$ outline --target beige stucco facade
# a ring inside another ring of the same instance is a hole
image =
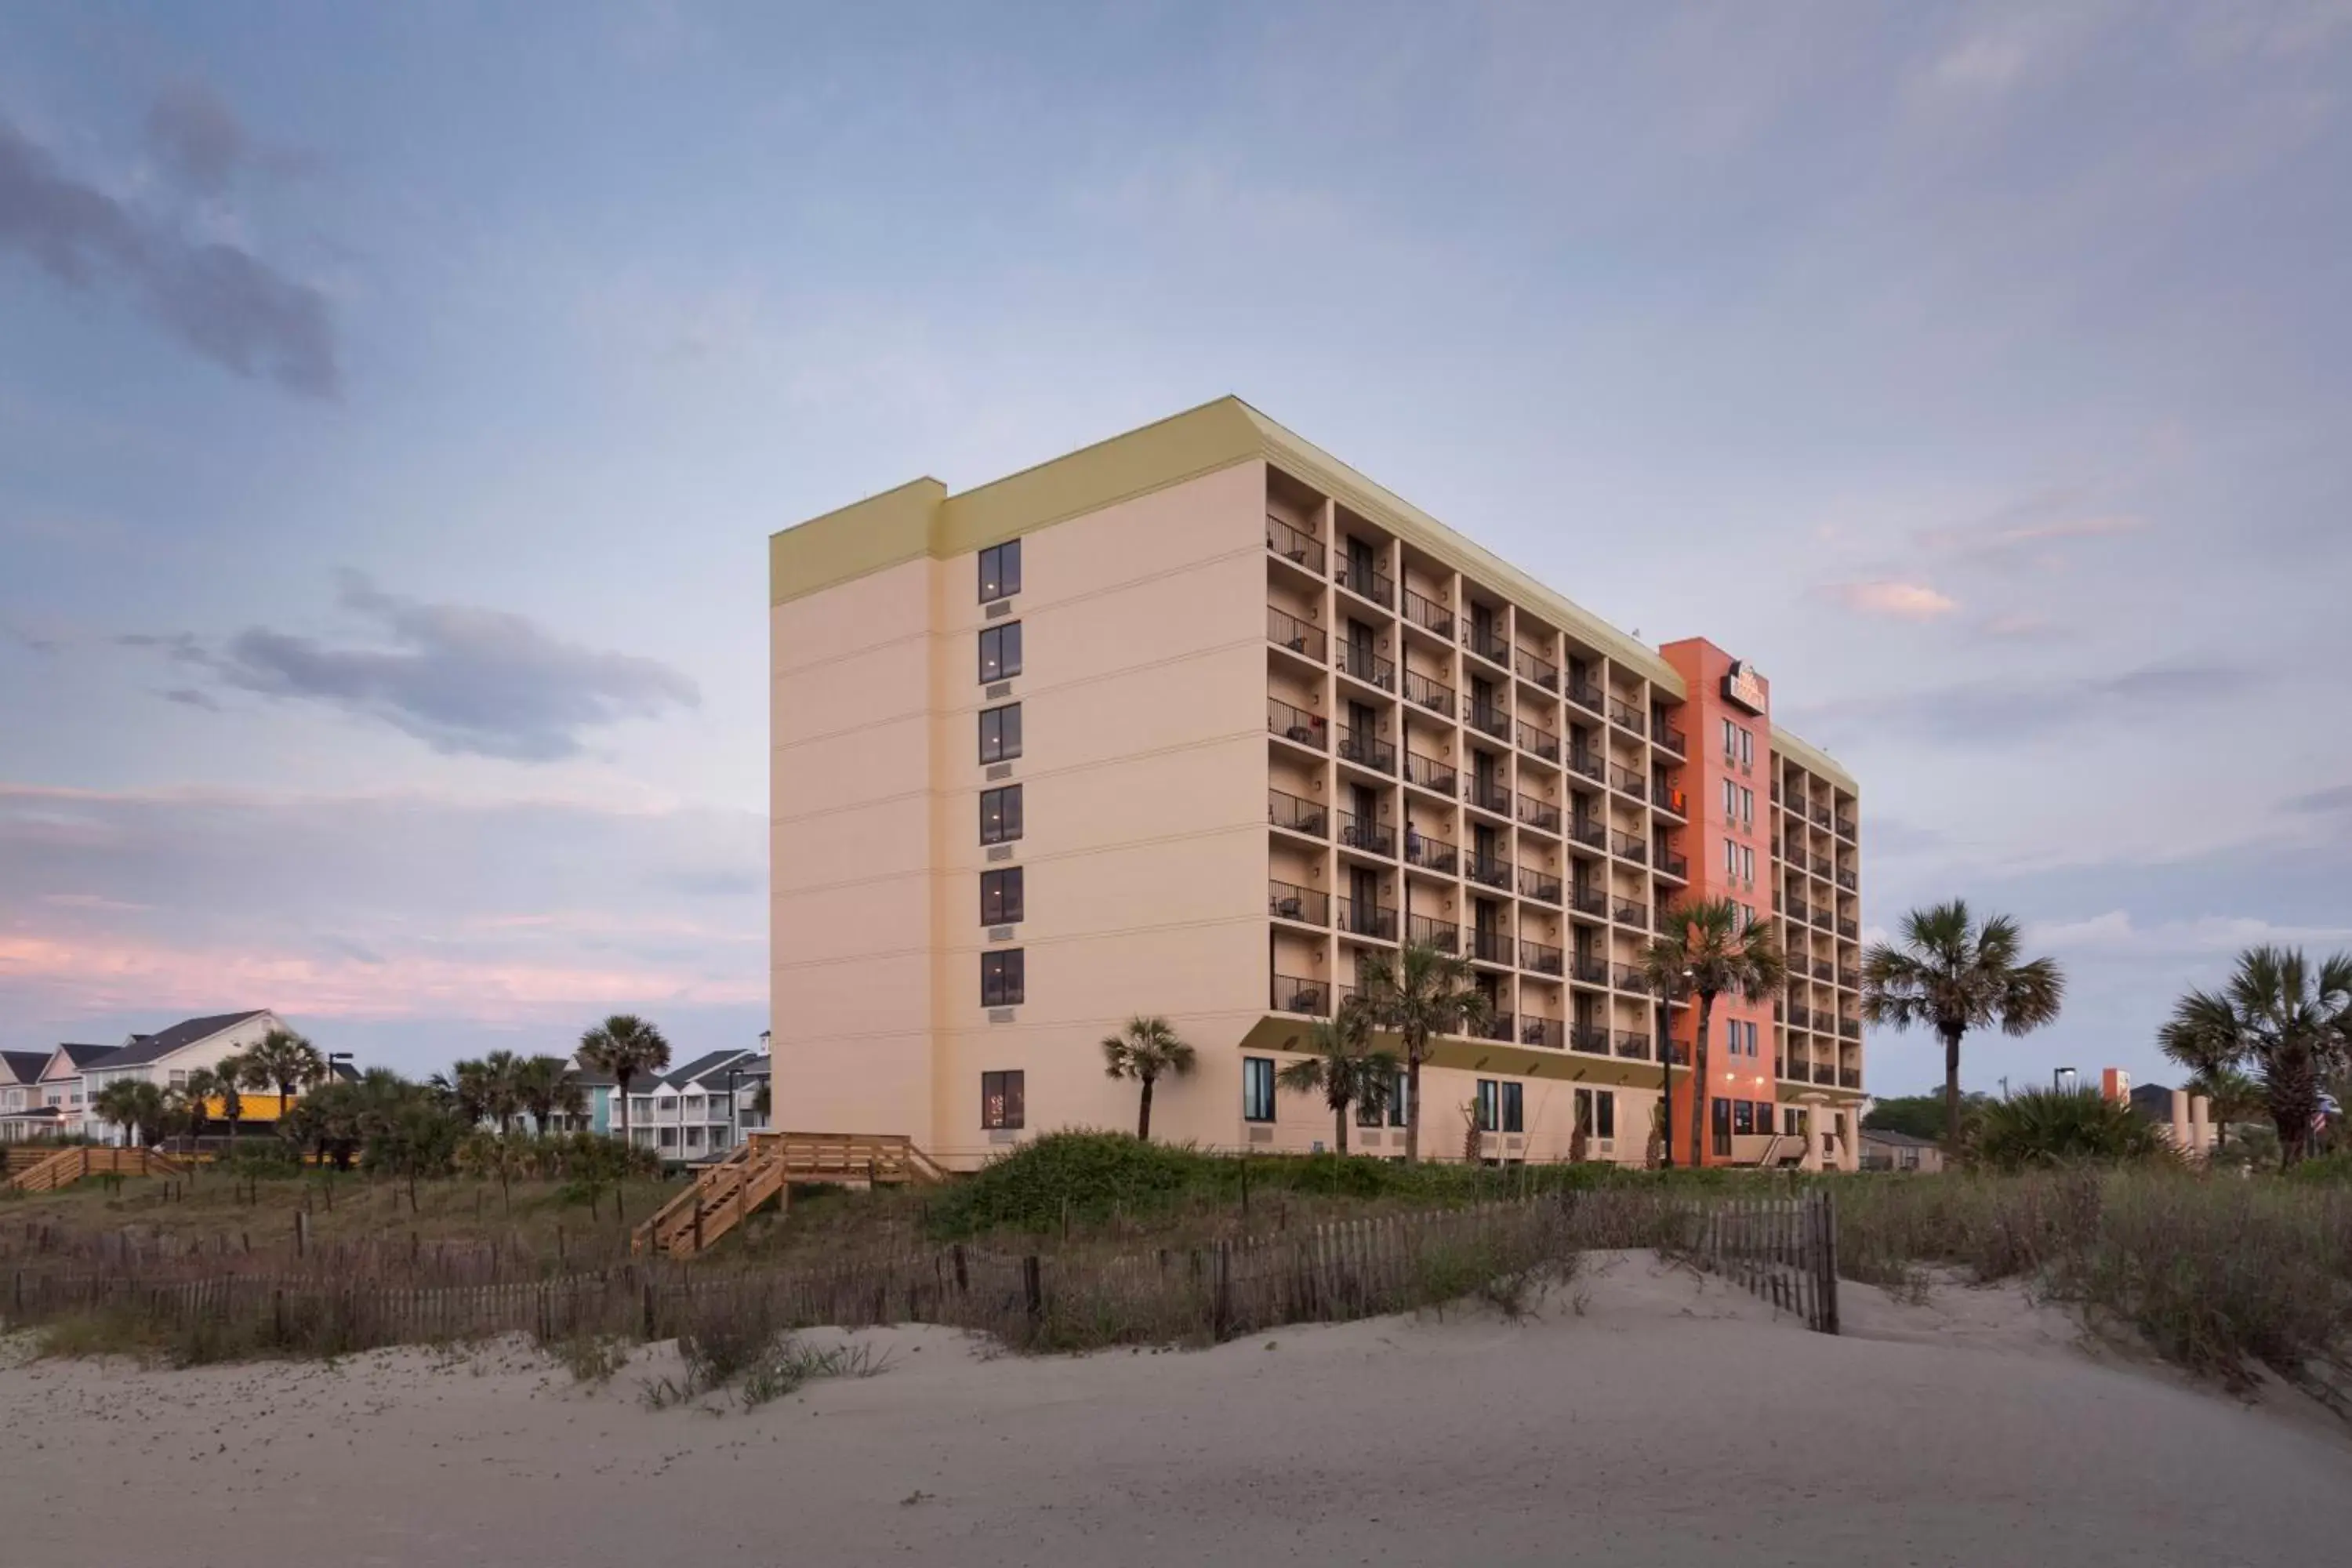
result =
[[[1334,1137],[1320,1100],[1252,1093],[1265,1068],[1353,986],[1360,961],[1411,938],[1450,943],[1471,957],[1498,1016],[1490,1038],[1444,1040],[1424,1077],[1423,1152],[1457,1155],[1483,1080],[1498,1124],[1480,1146],[1486,1158],[1565,1158],[1580,1091],[1607,1095],[1614,1138],[1590,1142],[1592,1157],[1641,1160],[1658,1089],[1657,1008],[1631,975],[1657,913],[1688,880],[1675,870],[1693,804],[1681,791],[1683,680],[1666,661],[1230,398],[958,497],[924,479],[776,535],[772,544],[773,1121],[799,1130],[908,1133],[942,1162],[962,1164],[1057,1126],[1133,1126],[1136,1088],[1107,1078],[1098,1042],[1135,1013],[1164,1015],[1198,1051],[1198,1070],[1158,1089],[1154,1136],[1213,1147],[1306,1150]],[[1018,540],[1018,588],[983,601],[979,552]],[[1019,788],[1018,835],[982,832],[982,792]],[[983,920],[983,878],[1018,873],[1018,915]],[[1358,1148],[1401,1152],[1401,1129],[1350,1129]],[[983,998],[983,963],[999,985],[1007,954],[1019,954],[1018,992]],[[1018,704],[1018,752],[982,755]],[[1018,670],[982,668],[1017,626]],[[1019,1074],[1019,1126],[1003,1121],[1004,1074]]]

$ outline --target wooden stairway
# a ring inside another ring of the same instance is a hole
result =
[[[0,1190],[24,1194],[52,1192],[90,1174],[116,1174],[129,1176],[184,1175],[185,1166],[151,1149],[79,1146],[62,1149],[15,1170]],[[11,1151],[11,1166],[15,1166],[16,1151]]]
[[[877,1185],[943,1181],[947,1173],[904,1136],[822,1133],[754,1132],[722,1160],[702,1170],[689,1187],[635,1230],[632,1250],[672,1258],[690,1258],[710,1247],[772,1196],[785,1203],[790,1184],[800,1183]]]

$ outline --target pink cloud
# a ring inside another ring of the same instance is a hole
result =
[[[1829,597],[1855,613],[1913,621],[1928,621],[1950,614],[1958,608],[1957,602],[1929,585],[1891,579],[1826,584],[1822,591]]]

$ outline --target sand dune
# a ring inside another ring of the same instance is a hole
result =
[[[2071,1323],[2011,1291],[1941,1290],[1923,1308],[1849,1285],[1846,1338],[1815,1336],[1720,1284],[1633,1256],[1611,1259],[1527,1321],[1473,1312],[1287,1331],[1210,1351],[1032,1360],[998,1356],[950,1331],[910,1328],[860,1335],[890,1353],[882,1376],[822,1384],[759,1411],[643,1408],[640,1381],[677,1370],[666,1348],[648,1349],[606,1387],[583,1388],[520,1342],[455,1357],[405,1351],[315,1363],[162,1372],[116,1363],[34,1363],[0,1373],[8,1559],[63,1568],[164,1557],[181,1565],[740,1563],[2114,1563],[2335,1561],[2352,1534],[2352,1441],[2076,1349]]]

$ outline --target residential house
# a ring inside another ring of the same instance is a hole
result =
[[[1934,1173],[1943,1171],[1943,1149],[1934,1141],[1898,1131],[1864,1128],[1861,1133],[1861,1167],[1865,1170],[1908,1172]]]
[[[0,1052],[0,1142],[11,1142],[54,1134],[60,1117],[58,1110],[47,1105],[42,1080],[55,1052],[16,1050]]]
[[[152,1034],[134,1034],[118,1047],[103,1048],[77,1064],[81,1103],[86,1106],[112,1082],[144,1080],[166,1090],[185,1086],[192,1072],[217,1068],[224,1059],[247,1050],[286,1025],[269,1009],[187,1018]],[[274,1091],[247,1091],[239,1096],[243,1121],[259,1123],[273,1122],[280,1110]],[[131,1130],[87,1117],[79,1130],[110,1143],[130,1142]]]
[[[754,1049],[725,1049],[708,1053],[666,1073],[631,1083],[629,1098],[630,1137],[635,1145],[656,1150],[665,1161],[690,1163],[722,1154],[739,1142],[743,1121],[735,1110],[739,1101],[747,1107],[752,1089],[767,1070],[768,1058]]]

